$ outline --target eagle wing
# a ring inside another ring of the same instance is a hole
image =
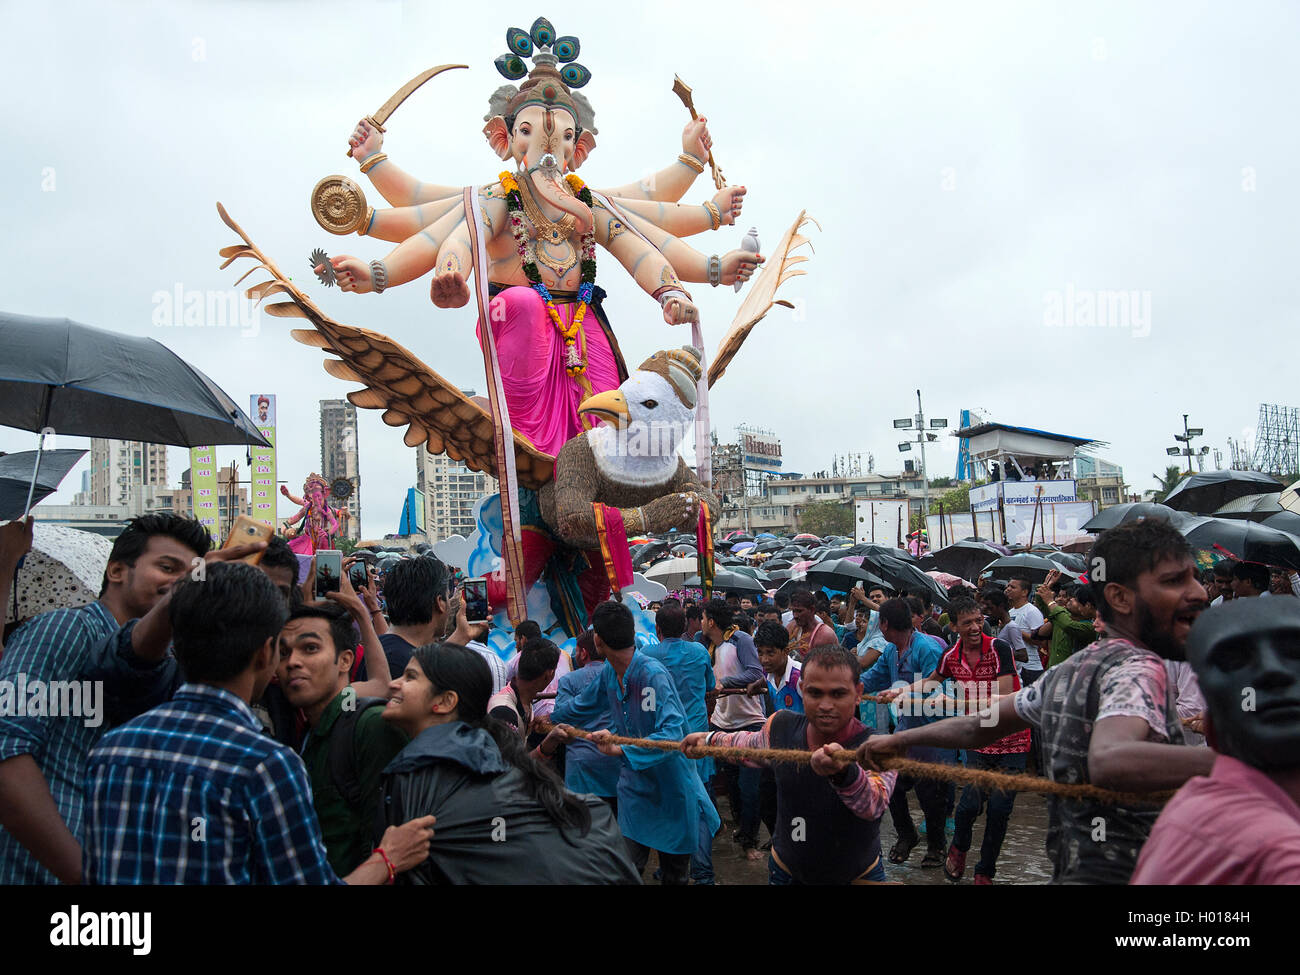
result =
[[[267,270],[272,277],[246,289],[247,296],[259,302],[273,295],[283,294],[289,299],[265,306],[268,313],[276,317],[307,319],[313,328],[290,331],[296,341],[334,354],[324,360],[325,371],[339,380],[361,383],[365,388],[347,393],[348,400],[361,409],[383,409],[382,420],[392,427],[408,426],[403,442],[411,448],[423,443],[432,454],[443,453],[477,471],[496,477],[493,422],[490,414],[402,346],[383,334],[333,321],[284,275],[218,203],[221,220],[245,242],[220,249],[224,268],[241,258],[252,257],[259,264],[244,274],[236,283],[258,270]],[[517,432],[512,432],[519,486],[536,490],[552,479],[555,457],[537,449]]]
[[[793,304],[784,299],[777,299],[775,295],[780,286],[793,277],[804,275],[806,271],[795,266],[808,260],[807,256],[792,253],[810,241],[799,232],[809,220],[820,228],[815,219],[806,215],[806,211],[802,211],[792,225],[785,232],[756,277],[750,284],[745,298],[733,321],[732,327],[719,346],[710,363],[708,380],[710,389],[723,374],[750,332],[776,303],[793,309]]]

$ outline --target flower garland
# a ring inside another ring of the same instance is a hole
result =
[[[535,260],[529,260],[527,231],[523,215],[523,202],[515,174],[503,171],[499,178],[506,197],[511,232],[515,239],[524,272],[531,285],[545,303],[549,316],[564,339],[566,351],[566,374],[575,379],[585,375],[586,365],[577,347],[577,341],[588,306],[592,299],[596,272],[594,225],[592,231],[582,235],[580,243],[580,285],[578,289],[579,303],[571,324],[566,326],[556,308],[551,294],[543,282]],[[571,173],[566,176],[566,181],[580,201],[590,208],[594,205],[591,191],[577,175]]]

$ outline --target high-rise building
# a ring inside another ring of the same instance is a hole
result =
[[[355,540],[361,539],[358,437],[356,407],[346,400],[321,400],[320,405],[321,449],[321,474],[329,484],[340,478],[348,480],[352,486],[352,492],[345,502],[335,496],[330,499],[331,506],[346,509],[348,515],[343,536]]]
[[[479,499],[498,490],[496,478],[471,470],[461,462],[453,460],[445,454],[431,454],[424,444],[417,447],[417,491],[423,494],[425,501],[425,533],[432,543],[456,534],[467,537],[475,530],[474,508]],[[475,394],[470,390],[461,390],[467,396],[471,397]]]
[[[92,487],[91,486],[91,470],[86,470],[81,473],[80,490],[73,495],[72,506],[86,506],[91,504]]]
[[[91,464],[88,503],[94,505],[125,505],[130,504],[134,488],[167,488],[167,450],[166,445],[96,438],[91,440]]]

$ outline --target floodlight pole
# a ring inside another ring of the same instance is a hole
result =
[[[925,445],[927,437],[921,399],[921,391],[917,389],[918,409],[916,419],[921,456],[921,471],[923,486],[923,525],[928,524],[929,508],[929,501],[928,478],[926,471],[926,462]]]

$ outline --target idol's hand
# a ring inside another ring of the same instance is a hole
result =
[[[698,518],[698,500],[692,494],[676,493],[655,499],[643,507],[648,530],[655,532],[664,532],[674,529],[680,530],[693,525]]]
[[[468,303],[470,298],[470,291],[463,274],[458,271],[444,271],[434,276],[431,285],[431,299],[434,305],[441,308],[457,308],[462,307]]]
[[[706,162],[711,150],[712,141],[707,128],[707,118],[699,117],[690,121],[685,127],[682,134],[682,148],[684,152],[696,157],[702,162]]]
[[[663,305],[663,313],[665,322],[671,325],[700,322],[698,310],[691,301],[684,298],[674,297],[668,299]]]
[[[370,293],[372,289],[370,266],[358,258],[346,255],[339,255],[329,259],[336,274],[339,287],[343,292]],[[319,274],[323,269],[323,265],[317,265],[313,270]]]
[[[729,252],[721,258],[721,284],[728,285],[748,281],[755,271],[758,265],[765,262],[765,257],[760,254],[738,249]]]
[[[381,150],[383,142],[383,134],[364,119],[359,122],[349,140],[349,146],[351,147],[353,156],[359,164],[369,156]]]
[[[713,199],[713,204],[718,208],[722,225],[734,225],[742,210],[743,198],[747,191],[744,187],[726,187],[717,192]]]

